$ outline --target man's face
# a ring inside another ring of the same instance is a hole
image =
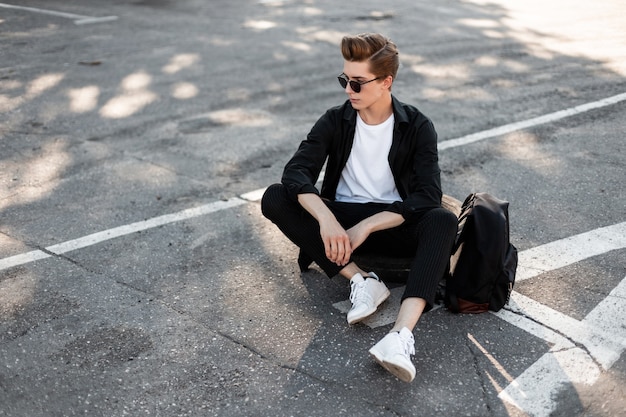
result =
[[[380,79],[362,85],[359,93],[354,92],[349,83],[346,87],[345,91],[349,98],[352,105],[355,110],[362,110],[370,107],[389,92],[390,80],[386,79]],[[356,81],[360,83],[366,82],[376,78],[374,74],[370,72],[369,62],[360,62],[344,61],[343,72],[350,81]]]

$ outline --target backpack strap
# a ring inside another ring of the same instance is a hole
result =
[[[452,255],[456,252],[462,243],[463,239],[462,237],[465,224],[468,218],[472,213],[476,198],[476,193],[472,193],[467,196],[461,207],[461,211],[458,218],[457,234],[455,240],[452,250]]]

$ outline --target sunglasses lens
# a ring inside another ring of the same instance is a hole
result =
[[[340,82],[341,87],[345,89],[349,83],[350,87],[355,93],[359,93],[361,89],[361,84],[355,81],[348,81],[348,79],[342,76],[339,76],[338,78],[339,84]]]
[[[355,93],[359,93],[361,89],[361,85],[358,82],[354,81],[350,81],[350,86],[351,88]]]

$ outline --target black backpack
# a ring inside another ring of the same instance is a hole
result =
[[[509,229],[508,202],[500,200],[486,193],[473,193],[468,196],[462,205],[460,214],[458,231],[452,255],[450,274],[446,277],[444,298],[447,309],[455,313],[481,313],[489,310],[498,311],[508,302],[514,283],[518,259],[517,250],[509,241]]]

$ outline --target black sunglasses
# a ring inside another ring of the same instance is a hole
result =
[[[349,83],[350,87],[355,93],[359,93],[361,90],[361,86],[368,83],[372,82],[381,78],[382,77],[377,77],[371,80],[359,82],[360,81],[349,80],[347,76],[344,74],[340,74],[342,75],[338,76],[338,80],[341,86],[345,89]]]

